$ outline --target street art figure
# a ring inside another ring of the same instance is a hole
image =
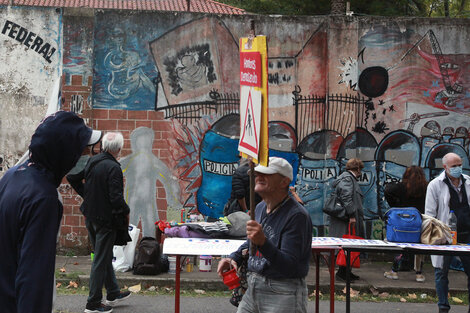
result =
[[[113,36],[114,42],[117,46],[113,49],[104,57],[104,64],[105,68],[110,70],[111,74],[111,79],[107,87],[109,94],[114,98],[120,100],[124,100],[136,93],[141,88],[145,88],[152,92],[155,91],[155,86],[143,71],[144,63],[137,52],[124,49],[123,44],[124,35],[122,29],[115,29]]]
[[[309,213],[312,220],[313,225],[322,229],[321,226],[325,225],[324,215],[322,210],[326,196],[332,191],[331,185],[339,174],[339,164],[336,159],[339,148],[344,138],[337,132],[324,130],[313,133],[303,139],[298,148],[300,156],[299,172],[297,176],[296,185],[297,192],[300,198],[304,201],[304,205]]]
[[[177,95],[184,91],[190,91],[206,85],[215,81],[218,78],[214,72],[214,66],[211,58],[211,54],[209,44],[203,44],[188,48],[185,48],[178,52],[178,54],[172,58],[169,57],[164,60],[165,68],[168,73],[168,75],[172,89],[172,94]]]
[[[157,191],[156,184],[159,180],[165,189],[167,202],[167,211],[178,209],[180,208],[179,197],[180,192],[178,184],[167,165],[157,158],[152,152],[152,147],[154,139],[154,131],[146,127],[139,127],[130,134],[132,153],[120,160],[121,165],[126,182],[125,185],[125,198],[131,209],[130,218],[130,223],[137,225],[141,219],[143,236],[155,236],[155,227],[154,223],[159,219],[166,219],[166,215],[161,212],[157,215],[158,210],[156,197]]]
[[[200,163],[202,175],[201,185],[197,192],[197,203],[198,211],[205,216],[216,218],[222,217],[224,205],[230,197],[231,189],[232,176],[238,166],[239,155],[238,148],[238,136],[240,131],[238,114],[233,114],[224,117],[215,123],[212,128],[205,134],[200,146]]]

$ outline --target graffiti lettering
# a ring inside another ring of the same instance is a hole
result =
[[[359,184],[362,185],[366,184],[366,185],[370,183],[371,182],[371,178],[372,176],[371,172],[366,171],[362,171],[361,175],[358,178]]]
[[[29,32],[28,30],[21,26],[8,20],[7,19],[2,29],[2,34],[14,39],[43,56],[43,57],[48,63],[52,63],[51,58],[54,54],[56,50],[55,48],[51,48],[51,45],[43,40],[41,37],[32,32]]]
[[[398,182],[401,180],[397,177],[393,176],[389,174],[385,174],[385,184],[393,183]]]
[[[233,175],[238,165],[237,163],[220,163],[207,160],[204,160],[204,168],[206,172],[220,175],[229,176]]]
[[[83,106],[83,96],[79,95],[72,95],[71,98],[70,107],[71,105],[71,111],[78,114],[82,114]]]
[[[303,180],[308,181],[322,181],[327,180],[331,178],[336,178],[337,175],[336,170],[334,167],[328,167],[326,168],[304,168],[302,174],[302,176]]]

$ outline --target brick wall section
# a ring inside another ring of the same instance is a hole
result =
[[[124,146],[122,152],[122,157],[131,153],[130,136],[133,130],[139,127],[147,127],[152,128],[155,132],[155,137],[152,150],[154,154],[164,162],[168,161],[169,154],[167,140],[172,135],[169,121],[164,119],[163,112],[147,111],[132,111],[100,109],[90,109],[88,102],[89,95],[91,91],[91,77],[86,80],[87,86],[82,85],[83,80],[81,76],[73,75],[71,81],[71,85],[63,85],[63,97],[64,101],[62,109],[66,110],[70,110],[70,101],[72,94],[79,93],[87,100],[84,106],[82,115],[89,125],[96,129],[104,131],[118,131],[122,133],[124,137]],[[89,250],[89,245],[86,227],[84,218],[79,210],[82,200],[64,179],[59,190],[63,199],[64,211],[59,239],[59,249],[65,250],[69,249],[80,250]],[[162,219],[166,219],[166,195],[163,186],[157,181],[157,204],[159,209],[158,216]]]

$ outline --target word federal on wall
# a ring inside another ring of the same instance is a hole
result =
[[[16,40],[28,48],[33,50],[39,54],[49,63],[52,63],[51,58],[54,54],[57,49],[50,46],[52,45],[46,42],[39,36],[33,32],[29,31],[25,28],[13,22],[6,20],[2,28],[2,34]]]

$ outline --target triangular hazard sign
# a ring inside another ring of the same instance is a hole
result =
[[[241,100],[245,103],[241,103],[243,111],[245,114],[240,117],[243,118],[241,126],[241,133],[239,145],[239,150],[255,158],[259,157],[258,156],[259,150],[259,128],[261,109],[260,110],[261,102],[261,93],[256,91],[251,88],[244,89],[248,92],[246,97],[246,93],[242,88],[242,95]]]

